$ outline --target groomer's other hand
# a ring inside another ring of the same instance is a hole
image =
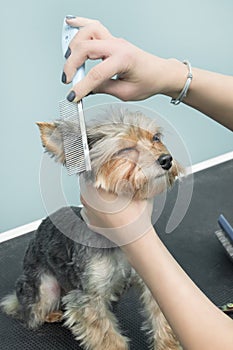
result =
[[[169,94],[172,89],[174,95],[178,94],[182,88],[187,74],[187,69],[180,61],[173,59],[163,59],[146,52],[142,50],[123,39],[114,37],[99,21],[77,17],[72,19],[67,19],[67,23],[72,26],[81,28],[71,42],[63,74],[63,82],[67,83],[71,82],[77,68],[81,66],[87,59],[96,60],[101,59],[102,61],[95,66],[87,73],[85,78],[73,87],[67,98],[74,103],[90,93],[104,93],[113,95],[125,101],[130,100],[141,100],[158,93]],[[118,79],[111,79],[116,75]]]
[[[81,201],[84,206],[81,213],[83,218],[91,230],[99,233],[115,243],[119,246],[128,244],[136,240],[144,235],[152,228],[151,219],[153,207],[153,200],[135,200],[123,194],[118,196],[107,192],[101,189],[97,190],[92,183],[88,182],[81,178],[80,183]]]

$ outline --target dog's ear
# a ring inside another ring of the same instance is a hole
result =
[[[55,157],[55,160],[64,164],[65,163],[65,159],[63,142],[63,138],[61,132],[55,123],[42,122],[38,122],[35,124],[37,124],[40,130],[41,137],[42,143],[46,150],[50,155]]]

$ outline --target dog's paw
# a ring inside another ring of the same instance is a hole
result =
[[[52,312],[45,317],[45,322],[50,323],[61,322],[63,317],[63,312],[59,310]]]

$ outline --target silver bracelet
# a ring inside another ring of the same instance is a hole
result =
[[[188,66],[188,70],[189,70],[186,82],[184,86],[184,87],[181,92],[177,98],[172,98],[170,102],[175,105],[181,104],[180,103],[186,96],[191,83],[193,77],[192,73],[192,69],[191,65],[189,61],[185,60],[183,63]]]

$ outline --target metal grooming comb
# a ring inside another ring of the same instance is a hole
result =
[[[63,129],[62,127],[62,133],[64,145],[64,149],[66,162],[66,167],[69,175],[78,174],[82,172],[91,170],[91,164],[89,154],[89,150],[86,131],[82,100],[77,103],[69,102],[68,100],[64,100],[59,102],[60,117],[65,121]],[[78,32],[78,28],[71,27],[67,24],[65,18],[64,20],[62,34],[62,49],[64,56],[68,48],[70,42],[74,36]],[[74,85],[82,79],[85,75],[85,65],[82,65],[77,71],[73,79],[72,84]],[[65,124],[68,126],[66,128]]]

